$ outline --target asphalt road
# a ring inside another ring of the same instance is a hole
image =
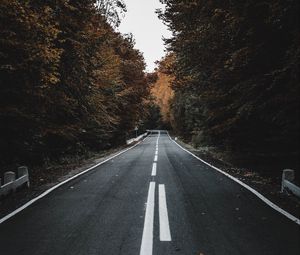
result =
[[[300,230],[298,225],[268,206],[244,188],[193,157],[171,141],[166,133],[153,134],[137,146],[80,177],[65,184],[0,225],[0,255],[117,255],[122,254],[131,255],[167,255],[171,254],[198,255],[241,255],[277,255],[300,254]]]

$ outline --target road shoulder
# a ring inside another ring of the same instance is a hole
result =
[[[300,217],[300,200],[294,196],[289,194],[284,194],[280,192],[280,187],[281,183],[276,179],[268,178],[262,176],[258,173],[246,167],[244,168],[237,167],[228,162],[219,159],[212,151],[207,150],[195,149],[192,145],[185,143],[182,140],[178,139],[175,141],[184,148],[194,154],[208,163],[218,168],[228,174],[241,181],[255,190],[261,194],[276,205],[289,213],[299,219]]]
[[[66,182],[73,177],[82,173],[88,169],[92,168],[96,165],[100,164],[135,146],[139,142],[135,142],[128,145],[126,145],[92,154],[87,158],[70,158],[63,163],[61,162],[52,164],[45,169],[41,167],[37,168],[31,169],[33,173],[30,178],[31,183],[31,187],[28,189],[24,188],[1,199],[0,202],[0,219],[1,219],[19,208],[34,199],[38,197],[45,192],[53,188],[61,183]]]

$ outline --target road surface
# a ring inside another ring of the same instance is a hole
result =
[[[0,225],[0,255],[120,255],[167,255],[171,254],[196,255],[269,255],[279,255],[300,254],[299,226],[267,205],[243,187],[196,159],[176,145],[164,131],[150,136],[134,148],[60,187]]]

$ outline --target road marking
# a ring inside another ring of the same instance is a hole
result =
[[[157,163],[153,163],[151,176],[156,176],[157,168]]]
[[[210,164],[197,156],[191,152],[184,148],[175,141],[170,137],[169,132],[168,135],[171,141],[173,141],[177,146],[205,164],[209,166],[239,184],[245,188],[256,196],[269,206],[275,210],[288,218],[293,221],[297,224],[300,225],[300,219],[294,216],[288,212],[284,210],[275,204],[265,197],[260,193],[251,187],[244,183],[238,179],[225,172],[218,168]]]
[[[171,241],[171,236],[169,223],[167,206],[166,199],[165,185],[163,184],[159,184],[159,215],[160,233],[160,241]]]
[[[158,146],[158,143],[160,135],[160,130],[156,141],[156,146]]]
[[[25,209],[37,201],[41,199],[47,195],[61,186],[82,175],[105,163],[118,156],[128,151],[139,145],[143,141],[139,141],[139,142],[132,146],[120,152],[93,166],[69,178],[61,182],[47,190],[43,192],[43,193],[29,201],[23,205],[7,215],[0,219],[0,224],[4,222],[12,217]]]
[[[155,154],[156,155],[158,155],[158,151],[156,149]]]
[[[155,155],[154,160],[154,162],[157,162],[158,158],[158,155]]]
[[[152,255],[153,245],[153,232],[154,214],[155,194],[155,182],[150,182],[148,194],[146,210],[145,214],[144,225],[143,233],[140,251],[140,255]]]

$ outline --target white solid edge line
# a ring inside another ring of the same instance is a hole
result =
[[[143,232],[141,246],[140,251],[140,255],[152,255],[153,245],[153,234],[154,214],[155,194],[155,182],[150,182],[148,193],[146,209],[145,215]]]
[[[299,219],[283,209],[278,206],[272,202],[260,193],[243,182],[227,173],[216,167],[210,164],[197,156],[191,152],[184,148],[175,141],[170,137],[169,133],[167,133],[171,141],[172,141],[183,150],[190,154],[194,157],[212,168],[226,176],[232,180],[236,182],[251,192],[260,199],[264,202],[269,206],[280,213],[288,218],[297,224],[300,225],[300,219]]]
[[[29,201],[23,205],[7,215],[0,219],[0,224],[4,222],[23,210],[30,206],[32,204],[44,197],[51,192],[56,189],[68,182],[90,171],[99,166],[116,157],[124,153],[140,144],[140,143],[145,140],[142,140],[140,141],[134,145],[120,152],[113,156],[112,156],[105,160],[71,177],[61,182],[47,190],[43,192],[43,193]]]
[[[152,167],[152,171],[151,176],[156,176],[157,170],[157,163],[154,162]]]
[[[160,233],[160,241],[172,241],[171,236],[169,223],[167,205],[166,198],[165,185],[163,184],[159,184],[159,215]]]

